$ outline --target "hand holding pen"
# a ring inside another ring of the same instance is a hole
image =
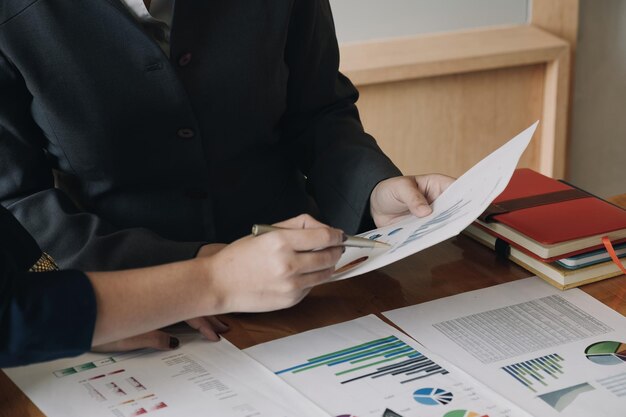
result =
[[[212,269],[210,275],[213,279],[213,294],[218,300],[218,304],[223,305],[225,311],[253,312],[274,310],[288,307],[297,303],[315,286],[330,281],[335,271],[335,267],[341,256],[347,241],[342,231],[323,224],[308,215],[303,215],[275,224],[276,230],[261,234],[261,227],[257,231],[258,236],[248,235],[228,245],[208,258]]]

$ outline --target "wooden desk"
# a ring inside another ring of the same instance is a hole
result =
[[[232,328],[226,337],[240,348],[244,348],[296,333],[357,318],[372,313],[380,316],[381,312],[527,277],[530,273],[510,262],[496,259],[492,251],[464,236],[459,236],[381,269],[356,278],[324,285],[316,288],[299,305],[287,310],[261,314],[233,314],[224,318]],[[0,417],[26,416],[39,417],[43,415],[17,387],[0,371]],[[584,286],[581,289],[626,316],[626,276],[622,276]],[[626,193],[611,200],[626,208]]]

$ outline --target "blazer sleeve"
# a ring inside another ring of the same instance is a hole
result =
[[[90,349],[94,330],[97,309],[94,292],[89,280],[82,272],[72,271],[37,273],[26,272],[41,255],[41,251],[35,242],[11,215],[0,206],[0,299],[0,367],[7,367],[23,365],[30,363],[77,355]]]
[[[285,135],[283,139],[292,157],[307,178],[307,186],[319,206],[325,221],[350,233],[373,225],[369,216],[369,197],[374,187],[379,181],[402,174],[381,150],[372,137],[364,132],[355,103],[358,98],[358,92],[348,79],[339,72],[339,53],[330,6],[327,0],[296,0],[293,7],[285,53],[289,74],[287,111],[283,122]]]
[[[85,270],[112,270],[146,266],[193,258],[203,242],[176,242],[165,239],[146,229],[141,228],[120,230],[93,214],[79,209],[65,193],[55,188],[51,166],[44,150],[45,138],[33,119],[29,108],[33,99],[18,71],[0,52],[0,203],[9,208],[36,240],[40,247],[53,256],[62,268],[73,268]]]
[[[0,367],[8,367],[17,366],[71,356],[75,356],[90,350],[96,317],[96,301],[89,279],[80,271],[65,271],[38,273],[15,272],[5,265],[0,265]]]

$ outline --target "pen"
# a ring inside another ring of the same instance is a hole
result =
[[[347,239],[342,243],[342,246],[365,248],[378,248],[388,247],[392,246],[386,243],[360,237],[346,235]],[[255,224],[252,228],[252,234],[256,236],[273,231],[286,229],[269,225]]]

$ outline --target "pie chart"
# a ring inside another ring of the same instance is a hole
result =
[[[415,401],[421,404],[434,406],[437,405],[445,405],[451,402],[453,397],[452,393],[446,390],[439,388],[422,388],[417,390],[413,393],[413,397]]]
[[[586,358],[597,364],[606,365],[616,365],[626,363],[626,344],[624,343],[613,341],[605,341],[592,344],[585,349]]]
[[[489,417],[489,416],[478,413],[472,411],[462,410],[454,410],[445,414],[443,417]]]

